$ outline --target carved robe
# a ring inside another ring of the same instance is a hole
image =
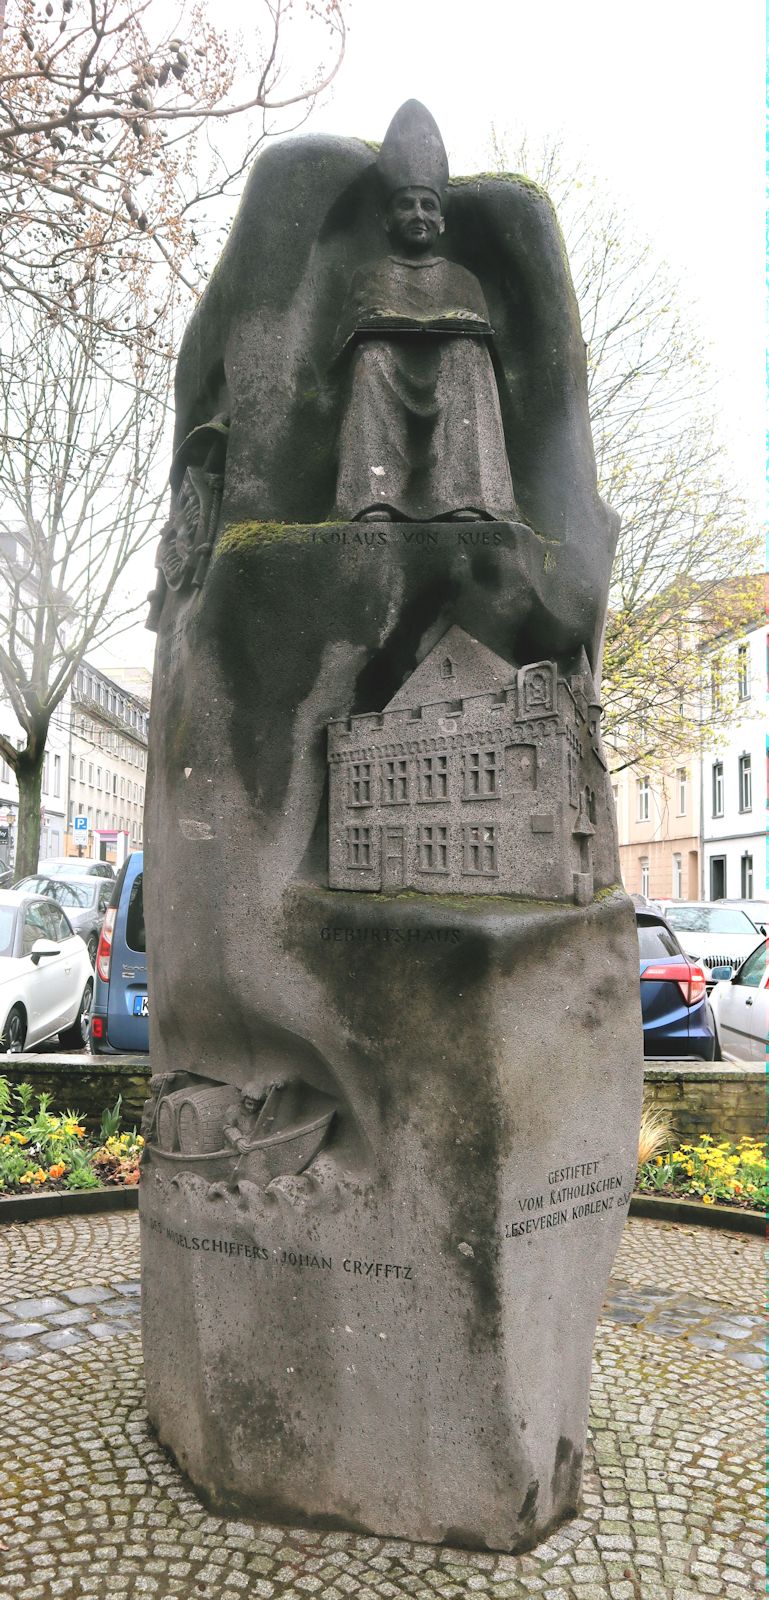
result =
[[[388,508],[397,520],[427,521],[446,517],[459,510],[472,510],[497,521],[517,517],[493,367],[488,346],[492,329],[479,281],[461,266],[442,259],[408,260],[391,256],[354,275],[340,333],[340,343],[352,352],[347,400],[340,432],[336,516],[349,521],[376,505]]]

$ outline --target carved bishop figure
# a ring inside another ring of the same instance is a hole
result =
[[[517,516],[489,342],[493,331],[481,285],[471,272],[439,255],[435,249],[444,231],[443,201],[448,182],[447,157],[437,125],[424,106],[412,99],[395,114],[381,148],[377,166],[386,200],[385,223],[391,253],[354,274],[340,329],[341,354],[349,360],[348,391],[340,435],[336,514],[343,520],[511,520]]]

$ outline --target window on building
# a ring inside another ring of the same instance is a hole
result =
[[[112,813],[112,829],[116,830],[118,825],[118,821],[117,814]]]
[[[648,899],[650,891],[650,865],[648,856],[640,858],[640,893]]]
[[[737,679],[738,699],[743,700],[750,698],[750,669],[749,646],[745,642],[738,647],[737,656]]]
[[[713,715],[718,715],[722,709],[722,663],[719,656],[711,662],[710,683],[711,711]]]
[[[384,759],[382,770],[382,799],[384,803],[392,804],[404,802],[408,799],[408,761],[406,757]]]
[[[419,757],[419,801],[430,801],[443,800],[448,797],[448,758],[446,754],[427,754]]]
[[[493,825],[463,827],[463,870],[465,874],[484,875],[497,875],[497,828]]]
[[[70,781],[74,781],[76,777],[77,767],[76,757],[73,755],[70,756]]]
[[[672,897],[678,900],[682,898],[683,894],[683,881],[682,858],[681,853],[674,853],[672,859]]]
[[[367,761],[351,762],[350,771],[350,804],[358,806],[371,805],[371,763]]]
[[[616,808],[618,804],[619,793],[619,789],[617,784],[612,784],[612,794],[615,807]]]
[[[741,897],[744,899],[752,899],[754,878],[753,873],[753,858],[752,854],[746,853],[741,856]]]
[[[79,760],[79,779],[81,783],[85,781],[85,763],[83,759]]]
[[[495,750],[482,749],[467,752],[465,758],[465,798],[481,797],[485,798],[498,796],[501,788],[501,766],[500,753]]]
[[[96,771],[96,787],[101,790],[102,784],[102,770],[100,766],[97,766]]]
[[[712,817],[723,817],[724,792],[723,777],[723,763],[719,761],[712,764]]]
[[[687,769],[683,767],[679,767],[676,773],[677,815],[682,816],[686,814],[688,801],[688,773]]]
[[[744,754],[739,757],[738,768],[738,779],[739,811],[744,812],[752,811],[752,774],[751,755]]]
[[[42,774],[42,790],[48,793],[49,787],[49,755],[47,751],[43,755]]]
[[[121,776],[120,781],[120,798],[123,799],[125,798],[125,778]]]
[[[140,786],[140,803],[143,807],[144,801],[144,786]]]
[[[445,872],[449,871],[448,854],[448,830],[447,826],[420,825],[418,829],[418,855],[420,870],[428,872]]]
[[[96,830],[101,830],[101,820],[102,816],[101,809],[97,807],[95,815],[95,824]]]
[[[118,792],[118,779],[117,774],[113,774],[112,783],[112,791],[113,797],[116,797]]]
[[[3,757],[0,761],[0,775],[4,783],[8,783],[10,780],[10,769],[6,761]]]
[[[94,776],[94,768],[93,763],[88,763],[88,782],[89,786],[93,786]]]
[[[445,680],[449,680],[455,677],[455,670],[454,665],[451,659],[446,656],[441,666],[441,678]]]
[[[53,793],[56,798],[61,797],[61,756],[55,753],[53,764],[54,777],[53,782]]]
[[[366,869],[371,869],[371,839],[372,831],[370,827],[362,826],[351,826],[346,829],[347,839],[347,868]]]
[[[643,822],[648,821],[650,816],[650,782],[648,776],[637,780],[637,820]]]

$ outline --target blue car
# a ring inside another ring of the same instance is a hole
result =
[[[649,1057],[695,1057],[705,1061],[714,1060],[715,1034],[708,1000],[705,974],[701,966],[691,961],[684,953],[674,933],[663,917],[650,911],[637,910],[636,915],[639,946],[641,1003],[644,1040],[644,1056]]]
[[[104,919],[96,955],[94,992],[89,1029],[91,1049],[95,1054],[146,1053],[149,1049],[149,1037],[146,945],[143,900],[143,851],[131,854],[120,869]]]

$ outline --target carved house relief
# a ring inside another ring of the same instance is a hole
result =
[[[602,771],[592,743],[595,720],[588,718],[552,661],[517,668],[456,627],[452,627],[382,711],[332,722],[328,730],[329,788],[329,886],[334,889],[395,893],[407,889],[428,893],[505,894],[584,901],[592,897],[591,839],[595,820],[595,792]]]

